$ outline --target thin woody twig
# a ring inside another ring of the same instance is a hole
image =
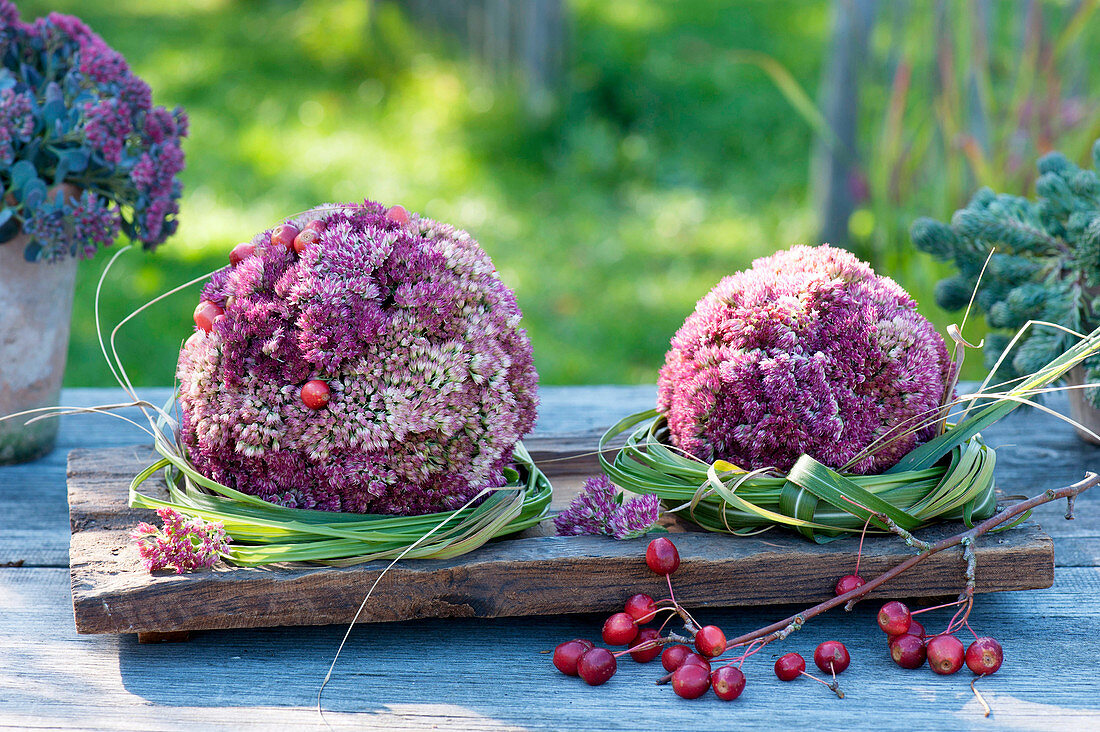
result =
[[[969,544],[982,535],[1005,524],[1024,513],[1040,505],[1063,498],[1071,502],[1079,494],[1100,483],[1100,475],[1089,471],[1082,480],[1060,489],[1050,489],[1039,495],[1011,506],[990,518],[961,533],[932,544],[920,554],[908,559],[850,592],[832,598],[788,618],[730,640],[727,646],[732,647],[759,639],[769,642],[785,637],[802,626],[805,622],[833,608],[861,598],[929,557],[946,549],[965,543]]]

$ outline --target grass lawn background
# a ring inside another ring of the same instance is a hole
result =
[[[191,118],[179,233],[155,254],[128,251],[112,271],[101,302],[103,322],[111,326],[137,306],[171,287],[223,265],[232,246],[286,216],[321,202],[369,198],[415,210],[470,230],[492,257],[505,281],[517,291],[543,384],[653,382],[672,334],[700,296],[724,276],[779,248],[814,241],[816,227],[807,185],[812,136],[760,70],[723,63],[718,49],[748,48],[771,53],[808,89],[816,90],[829,32],[828,2],[698,3],[571,1],[569,53],[562,92],[548,103],[530,104],[515,85],[491,80],[472,64],[457,43],[412,25],[395,4],[354,0],[145,2],[141,0],[39,0],[18,3],[25,19],[56,10],[80,15],[152,85],[156,104],[185,106]],[[153,307],[122,331],[118,347],[136,385],[171,384],[179,345],[191,332],[198,285]],[[108,257],[101,254],[80,269],[66,385],[89,386],[113,383],[96,341],[92,307],[95,284]],[[923,312],[942,326],[957,319],[932,303],[933,266],[926,256],[910,251],[890,273],[920,299]]]

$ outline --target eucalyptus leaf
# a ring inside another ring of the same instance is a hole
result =
[[[26,160],[19,160],[12,165],[10,173],[12,184],[12,189],[18,193],[26,183],[26,182],[37,177],[37,171],[33,164]]]
[[[0,211],[0,217],[4,217],[4,222],[0,226],[0,244],[6,243],[15,237],[20,232],[20,225],[18,219],[14,217],[14,212],[10,208],[5,208]]]
[[[25,207],[31,210],[35,210],[46,200],[47,192],[47,186],[41,179],[35,178],[26,183],[22,189],[22,201]]]
[[[37,262],[40,260],[43,249],[37,241],[32,239],[26,246],[24,250],[24,257],[27,262]]]

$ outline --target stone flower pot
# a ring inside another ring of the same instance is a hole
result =
[[[1100,411],[1089,402],[1084,389],[1070,389],[1068,393],[1071,419],[1100,435]],[[1068,386],[1079,386],[1085,383],[1083,367],[1077,366],[1067,372],[1065,380]],[[1095,444],[1100,444],[1098,440],[1080,429],[1076,429],[1077,434],[1082,440]]]
[[[0,417],[30,409],[58,405],[66,360],[76,272],[79,260],[73,256],[54,263],[32,263],[25,260],[24,249],[30,237],[21,234],[0,246]],[[0,421],[0,464],[22,462],[39,458],[53,449],[57,437],[58,419],[48,419],[25,425],[26,417]]]

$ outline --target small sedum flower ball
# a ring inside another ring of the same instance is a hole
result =
[[[752,268],[725,278],[701,300],[674,337],[659,377],[658,410],[667,417],[671,440],[678,447],[707,462],[722,458],[746,470],[771,467],[786,472],[803,453],[831,467],[861,474],[882,472],[934,434],[933,419],[944,397],[952,367],[944,342],[931,323],[917,312],[914,300],[892,280],[878,275],[849,252],[825,245],[818,247],[798,246],[754,262]],[[873,454],[862,452],[876,442]]]
[[[257,236],[249,245],[235,247],[233,264],[215,273],[203,290],[196,331],[181,350],[178,367],[183,438],[196,469],[220,483],[288,507],[377,514],[414,515],[459,507],[487,486],[501,486],[515,445],[534,425],[537,400],[532,351],[513,292],[500,280],[488,256],[465,231],[412,214],[401,217],[370,201],[364,204],[324,206]]]

